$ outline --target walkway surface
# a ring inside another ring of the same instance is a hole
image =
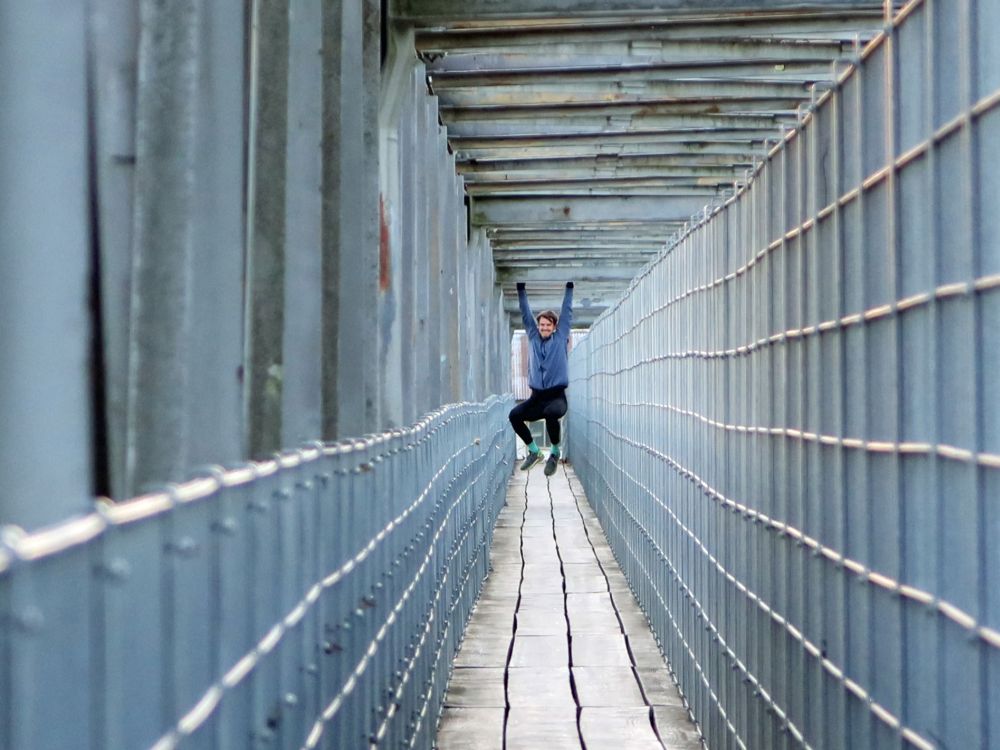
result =
[[[492,570],[456,658],[438,734],[438,750],[559,750],[568,749],[613,750],[694,750],[701,747],[698,732],[690,720],[644,616],[633,597],[575,474],[564,464],[551,479],[544,476],[541,463],[528,472],[516,472],[507,488],[507,504],[499,518],[491,554]]]

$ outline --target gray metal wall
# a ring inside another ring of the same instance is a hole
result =
[[[1000,181],[993,166],[1000,155],[1000,61],[993,31],[1000,26],[1000,2],[912,2],[780,144],[737,196],[690,225],[577,346],[572,355],[570,441],[574,463],[711,748],[1000,747],[1000,386],[996,375],[1000,353]]]
[[[333,439],[406,424],[439,405],[505,391],[508,327],[484,234],[467,235],[463,193],[408,36],[391,51],[382,51],[383,20],[378,0],[326,3],[319,0],[153,2],[96,0],[82,8],[50,1],[0,9],[0,89],[7,103],[0,115],[0,251],[5,270],[0,279],[0,340],[7,364],[0,372],[0,487],[0,521],[34,529],[89,510],[95,493],[121,499],[191,477],[211,465],[262,457],[312,439]]]
[[[405,424],[436,404],[480,398],[509,390],[509,322],[495,274],[491,249],[484,228],[469,232],[463,186],[438,118],[437,99],[427,93],[425,66],[416,60],[411,32],[393,35],[384,83],[380,118],[382,126],[380,161],[383,189],[380,199],[380,267],[378,299],[380,398],[386,425]]]

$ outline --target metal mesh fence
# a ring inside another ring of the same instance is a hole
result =
[[[1000,154],[1000,57],[991,30],[1000,28],[1000,2],[910,2],[841,73],[834,89],[821,93],[732,198],[693,222],[577,345],[572,360],[570,439],[576,469],[680,683],[710,748],[1000,747],[1000,384],[1000,181],[994,168]]]
[[[431,747],[451,662],[488,568],[488,552],[496,516],[502,506],[515,445],[505,415],[514,402],[509,397],[443,407],[408,429],[334,445],[318,445],[152,494],[28,536],[6,533],[0,556],[0,746],[22,750],[65,748],[279,747],[284,748]]]

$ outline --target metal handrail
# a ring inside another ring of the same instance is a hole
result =
[[[331,444],[311,444],[264,461],[224,470],[114,505],[103,500],[87,515],[32,534],[5,528],[0,554],[0,653],[11,679],[0,680],[0,746],[28,749],[62,746],[109,748],[212,746],[217,747],[431,747],[452,659],[488,568],[488,551],[515,450],[506,415],[514,400],[509,396],[442,407],[408,428]],[[59,714],[44,718],[57,700]]]

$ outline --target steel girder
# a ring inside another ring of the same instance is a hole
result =
[[[471,224],[487,228],[508,311],[515,311],[514,282],[524,279],[544,303],[547,293],[557,306],[562,282],[573,278],[588,312],[575,317],[584,326],[625,288],[633,276],[704,206],[725,200],[852,58],[881,30],[886,10],[881,1],[828,2],[723,0],[693,2],[678,0],[505,0],[395,0],[393,17],[415,28],[415,42],[469,198]]]

